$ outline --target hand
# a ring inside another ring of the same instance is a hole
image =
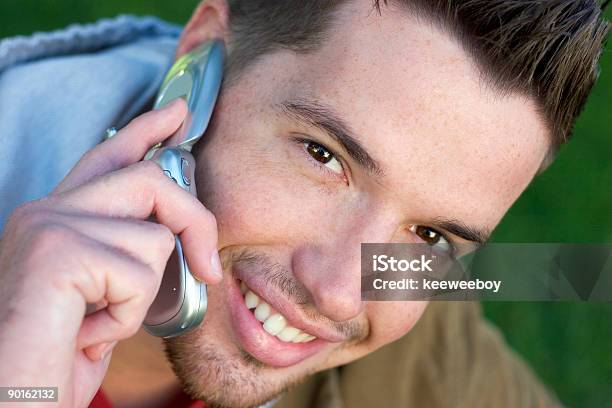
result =
[[[174,233],[180,236],[192,275],[211,285],[221,280],[221,271],[210,261],[217,256],[217,228],[214,216],[195,198],[167,178],[155,163],[141,160],[149,148],[172,134],[180,125],[186,113],[185,103],[180,100],[162,109],[147,113],[135,119],[115,136],[87,153],[49,197],[23,205],[12,214],[6,225],[0,244],[0,386],[58,386],[60,406],[86,406],[99,387],[106,372],[114,344],[135,334],[156,294],[168,259],[174,247]],[[103,308],[85,317],[86,304],[96,304]],[[159,223],[147,221],[154,214]]]

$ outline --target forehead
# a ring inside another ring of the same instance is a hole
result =
[[[548,148],[547,132],[532,101],[520,95],[502,95],[482,81],[472,60],[455,40],[429,22],[416,19],[404,11],[385,7],[380,15],[372,9],[372,1],[355,1],[342,8],[330,35],[316,52],[279,61],[284,81],[277,82],[275,99],[309,96],[332,108],[352,129],[356,137],[382,166],[385,173],[384,190],[416,215],[430,216],[433,202],[439,216],[451,217],[486,227],[493,227],[532,178]]]

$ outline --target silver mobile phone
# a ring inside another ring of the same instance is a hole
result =
[[[221,85],[225,53],[222,41],[215,40],[205,43],[178,59],[168,72],[158,93],[154,108],[160,108],[177,98],[185,99],[188,106],[188,113],[180,129],[162,144],[156,146],[149,151],[144,159],[154,161],[163,169],[164,173],[181,187],[195,196],[195,160],[190,152],[192,147],[203,135],[209,123]],[[156,298],[150,307],[144,320],[143,326],[146,331],[153,335],[166,338],[180,335],[199,326],[203,320],[207,309],[207,293],[205,284],[196,280],[190,272],[179,237],[175,237],[176,247],[169,260]]]

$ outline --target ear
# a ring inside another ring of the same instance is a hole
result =
[[[213,39],[222,39],[227,45],[229,34],[229,7],[226,0],[203,0],[196,9],[183,31],[180,37],[175,57],[177,58],[206,41]]]

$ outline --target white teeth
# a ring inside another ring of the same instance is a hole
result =
[[[263,325],[264,330],[270,334],[276,335],[282,331],[287,325],[286,320],[282,315],[277,313],[272,315],[266,319]]]
[[[255,316],[260,322],[264,322],[270,315],[271,308],[270,307],[267,303],[263,302],[262,302],[257,305],[257,306],[254,313]]]
[[[256,294],[249,290],[246,292],[245,299],[245,303],[248,309],[252,309],[256,307],[259,303],[259,298]]]
[[[317,338],[296,328],[288,325],[285,317],[271,308],[269,304],[261,299],[260,297],[248,288],[244,282],[241,282],[240,289],[244,296],[245,305],[249,309],[254,309],[253,313],[258,321],[262,322],[264,330],[268,333],[275,336],[282,341],[295,343],[308,342]]]
[[[284,328],[281,332],[277,334],[277,337],[283,341],[288,342],[289,342],[298,335],[301,331],[298,329],[294,327],[290,326]]]
[[[309,335],[306,333],[304,332],[299,333],[296,337],[292,339],[292,342],[296,343],[305,342]]]

